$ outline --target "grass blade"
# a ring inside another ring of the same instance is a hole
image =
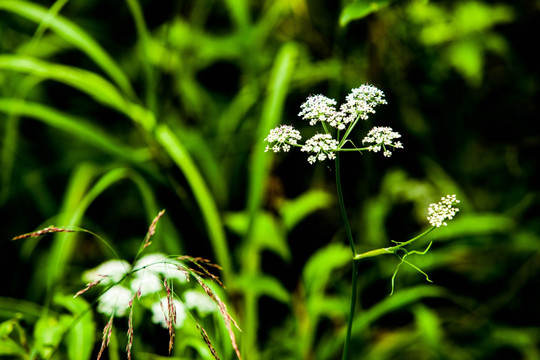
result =
[[[146,159],[146,155],[128,147],[120,143],[114,138],[108,135],[101,130],[90,123],[80,118],[60,112],[44,105],[19,99],[0,98],[0,112],[32,118],[58,129],[66,132],[80,140],[86,142],[107,153],[129,161],[133,163],[140,163]]]
[[[26,1],[6,0],[0,1],[0,10],[5,10],[18,15],[24,17],[41,25],[45,18],[47,26],[59,36],[81,50],[91,58],[105,73],[109,75],[120,88],[131,98],[135,98],[135,94],[128,79],[123,72],[120,67],[90,35],[77,25],[61,16],[52,13],[47,9],[34,3]]]
[[[168,126],[163,124],[158,126],[156,130],[156,136],[158,141],[168,153],[179,168],[181,169],[189,184],[203,215],[210,238],[211,243],[216,255],[217,261],[223,269],[223,276],[226,280],[231,278],[232,272],[230,256],[222,223],[217,206],[201,174],[183,145]]]
[[[51,63],[30,57],[15,55],[0,55],[0,69],[16,71],[48,79],[52,79],[70,86],[77,89],[93,98],[97,101],[103,104],[123,113],[148,131],[152,129],[155,123],[155,119],[150,112],[125,98],[116,87],[104,78],[92,72],[78,68],[69,66]]]

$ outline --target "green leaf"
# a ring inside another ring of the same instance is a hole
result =
[[[272,156],[264,151],[264,139],[270,130],[277,125],[282,116],[285,99],[298,55],[298,46],[292,43],[286,43],[280,50],[275,59],[268,85],[267,94],[263,106],[262,114],[256,134],[255,139],[255,149],[250,160],[250,165],[248,189],[248,210],[252,219],[256,216],[264,195],[271,164],[272,160]]]
[[[250,239],[253,251],[270,250],[281,256],[284,260],[290,260],[290,251],[286,239],[285,232],[283,228],[276,218],[269,213],[265,212],[259,212],[255,217],[253,225],[253,232]],[[227,226],[236,233],[244,237],[248,230],[250,220],[246,212],[240,212],[238,213],[230,213],[226,215],[225,220]]]
[[[291,229],[311,213],[329,206],[333,203],[333,197],[327,192],[319,190],[311,190],[294,199],[286,201],[280,209],[283,220],[287,229]]]
[[[6,321],[0,324],[0,355],[18,355],[22,358],[26,358],[26,352],[24,346],[26,343],[26,336],[22,328],[19,323],[21,317],[19,314],[14,318]],[[18,342],[14,339],[18,338]]]
[[[21,72],[43,78],[55,80],[77,89],[93,98],[97,101],[118,111],[124,114],[147,130],[151,130],[155,124],[155,118],[150,112],[136,104],[131,102],[112,84],[104,78],[92,72],[75,67],[51,63],[31,57],[15,55],[0,55],[0,69],[16,71]]]
[[[96,41],[81,28],[72,22],[57,14],[50,13],[48,9],[34,3],[28,1],[2,0],[0,3],[0,10],[6,10],[19,15],[40,24],[46,22],[47,26],[59,36],[75,46],[85,53],[112,78],[121,89],[129,96],[134,98],[134,92],[127,78],[121,69]]]
[[[67,329],[68,325],[73,319],[69,316],[61,316],[58,318],[51,316],[44,316],[38,320],[34,328],[34,347],[39,353],[43,359],[50,359],[59,345],[64,333]]]
[[[290,299],[290,295],[289,293],[278,280],[273,277],[266,275],[259,275],[255,276],[239,276],[234,284],[245,292],[253,294],[257,297],[265,295],[284,303],[288,303]]]
[[[363,18],[389,5],[394,0],[356,0],[344,7],[341,13],[339,22],[341,27],[345,27],[349,22]]]
[[[330,244],[319,250],[309,259],[304,268],[303,273],[303,280],[308,298],[311,294],[319,294],[323,292],[334,270],[344,267],[348,263],[352,262],[352,258],[350,248],[341,244]]]
[[[70,324],[69,333],[68,331],[66,342],[69,359],[84,360],[90,359],[95,339],[95,332],[96,328],[94,323],[90,306],[85,300],[79,297],[74,299],[72,295],[65,295],[57,294],[54,299],[55,303],[64,307],[72,313],[74,317],[73,323]]]
[[[218,263],[223,269],[223,274],[225,278],[229,278],[232,274],[231,259],[222,223],[217,206],[201,174],[184,146],[178,138],[167,125],[163,124],[158,126],[156,130],[156,138],[163,148],[181,170],[189,184],[203,215],[213,248],[215,252]]]
[[[8,114],[33,118],[58,129],[66,132],[82,141],[90,144],[103,151],[127,160],[136,164],[140,164],[147,156],[144,151],[139,153],[136,149],[132,149],[118,142],[116,138],[110,136],[100,129],[83,119],[67,114],[63,113],[44,105],[19,99],[2,98],[0,101],[0,112],[4,112]]]
[[[440,297],[444,297],[448,295],[444,288],[433,286],[416,286],[418,287],[409,288],[401,290],[393,295],[385,298],[370,308],[363,311],[354,319],[353,328],[353,334],[358,334],[368,328],[368,326],[381,317],[394,311],[398,310],[425,298]]]

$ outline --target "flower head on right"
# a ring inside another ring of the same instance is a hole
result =
[[[441,202],[430,204],[428,208],[428,215],[427,219],[432,226],[439,227],[443,225],[447,226],[446,220],[454,219],[453,218],[459,210],[459,208],[453,206],[460,202],[456,197],[456,195],[448,195],[441,198]]]

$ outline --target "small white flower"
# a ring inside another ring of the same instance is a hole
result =
[[[338,142],[332,138],[330,134],[317,134],[306,141],[306,143],[302,146],[301,151],[306,152],[313,153],[316,155],[310,155],[308,158],[308,162],[311,164],[315,163],[317,160],[322,161],[326,160],[327,158],[331,159],[335,159],[335,152],[338,146]]]
[[[442,200],[438,203],[433,203],[428,206],[428,215],[427,219],[432,226],[439,227],[442,225],[447,226],[446,220],[451,220],[460,209],[452,206],[454,205],[460,202],[460,201],[456,199],[456,195],[448,195],[440,199]]]
[[[167,316],[168,301],[165,296],[158,301],[152,304],[151,308],[152,314],[152,322],[159,324],[164,328],[168,328],[167,324],[168,322]],[[187,317],[187,313],[184,304],[176,298],[173,298],[172,301],[176,311],[176,319],[175,328],[180,328],[183,324]]]
[[[137,293],[141,296],[143,296],[161,291],[164,288],[162,280],[158,276],[158,275],[146,269],[135,273],[130,285],[131,289],[134,293]]]
[[[309,96],[305,102],[301,106],[301,112],[297,115],[305,120],[309,120],[309,124],[313,126],[319,121],[321,122],[328,121],[333,117],[336,111],[335,107],[336,105],[336,101],[325,96],[321,95],[316,95],[312,96]]]
[[[93,269],[85,271],[82,276],[83,280],[89,283],[101,279],[100,285],[107,285],[119,282],[122,278],[126,275],[130,268],[130,264],[126,261],[122,260],[110,260],[101,264],[97,267]]]
[[[370,130],[366,136],[362,141],[363,144],[368,143],[373,144],[367,147],[368,151],[379,152],[382,148],[384,157],[389,157],[393,154],[387,147],[399,148],[403,148],[402,142],[398,141],[394,142],[394,139],[400,138],[401,136],[399,133],[395,132],[389,127],[375,127]]]
[[[289,145],[296,145],[298,140],[301,140],[300,132],[291,126],[287,125],[282,125],[271,130],[269,135],[263,140],[271,144],[275,143],[273,146],[267,145],[264,152],[268,152],[271,148],[272,151],[276,153],[281,151],[288,152],[292,146]]]
[[[118,317],[123,317],[127,312],[129,308],[129,304],[133,297],[133,292],[126,288],[120,285],[115,285],[109,289],[103,294],[99,297],[97,311],[104,314],[108,315],[112,315],[113,313]]]
[[[208,295],[202,293],[202,292],[194,290],[189,290],[184,293],[184,298],[186,307],[190,309],[196,309],[199,314],[204,316],[205,315],[214,312],[218,309],[215,303],[210,299]]]
[[[366,84],[352,90],[346,97],[346,102],[341,105],[339,112],[335,112],[333,117],[327,122],[332,126],[340,130],[344,130],[348,124],[355,121],[359,117],[363,120],[367,120],[370,114],[375,113],[375,106],[383,104],[387,104],[382,91],[371,85]]]

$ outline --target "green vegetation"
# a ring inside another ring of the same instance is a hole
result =
[[[354,359],[540,359],[540,336],[537,305],[540,233],[537,159],[540,137],[533,129],[538,116],[538,59],[530,44],[540,10],[539,2],[448,1],[272,1],[127,1],[0,0],[0,260],[4,281],[0,291],[0,357],[23,359],[95,359],[100,352],[105,326],[114,321],[105,358],[126,359],[128,344],[133,359],[236,359],[233,333],[243,359],[340,359],[346,343]],[[107,261],[125,259],[130,265],[138,260],[145,233],[161,209],[166,209],[145,252],[168,254],[173,261],[196,259],[190,270],[203,258],[220,265],[221,289],[208,273],[195,273],[191,284],[168,281],[163,291],[188,303],[185,292],[196,289],[222,300],[241,332],[219,314],[193,313],[172,337],[169,329],[154,323],[150,301],[144,297],[132,307],[132,315],[110,317],[99,311],[100,291],[93,287],[74,298],[87,282],[84,274]],[[265,150],[265,137],[280,124],[292,125],[308,137],[316,134],[297,114],[308,95],[323,94],[342,103],[351,89],[369,83],[384,91],[388,104],[346,134],[356,148],[372,126],[390,126],[401,135],[402,148],[389,158],[367,152],[343,152],[338,161],[309,164],[300,150],[281,157]],[[448,193],[460,199],[460,212],[451,223],[417,240],[413,237],[429,229],[426,207]],[[349,323],[352,277],[358,276],[354,316]],[[391,248],[396,256],[369,257],[370,252]],[[16,241],[11,238],[42,229],[50,230]],[[358,258],[351,274],[351,238]],[[346,208],[350,230],[343,226],[340,209]],[[340,189],[336,193],[336,163]],[[346,342],[348,323],[352,340]]]

